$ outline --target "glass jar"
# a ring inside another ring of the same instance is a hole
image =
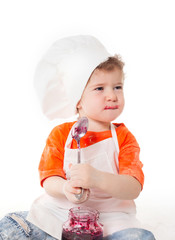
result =
[[[63,224],[62,239],[63,240],[102,240],[103,238],[103,230],[102,225],[98,222],[99,216],[99,212],[96,210],[86,207],[76,207],[70,209],[69,212],[68,220]]]

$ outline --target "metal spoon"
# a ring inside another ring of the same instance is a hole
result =
[[[80,139],[86,134],[88,127],[88,119],[85,117],[83,117],[79,119],[75,124],[73,128],[71,134],[73,139],[74,138],[76,140],[78,148],[78,155],[77,162],[78,164],[81,163],[81,156]],[[81,193],[79,194],[75,194],[76,197],[79,201],[83,195],[84,191],[85,190],[81,189]]]

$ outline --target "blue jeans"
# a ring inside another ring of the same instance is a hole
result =
[[[4,217],[0,222],[0,240],[56,240],[55,238],[49,235],[26,220],[26,215],[27,217],[28,212],[14,212],[16,213],[11,213]],[[155,239],[152,233],[146,230],[142,229],[134,228],[129,228],[131,229],[127,229],[120,231],[114,233],[114,234],[104,237],[104,240],[155,240]]]

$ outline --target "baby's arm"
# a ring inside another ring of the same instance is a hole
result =
[[[43,183],[43,186],[48,195],[49,195],[55,198],[65,198],[66,195],[66,197],[70,202],[75,203],[81,203],[85,201],[85,196],[83,197],[79,200],[75,197],[75,194],[79,194],[81,190],[79,189],[81,188],[72,187],[70,183],[70,181],[66,180],[61,177],[57,176],[52,176],[47,178],[46,178]]]
[[[88,164],[78,164],[71,167],[71,180],[70,182],[72,187],[77,186],[75,187],[90,188],[97,188],[114,197],[121,199],[129,200],[137,198],[140,193],[141,189],[141,185],[138,180],[137,181],[134,177],[127,175],[121,175],[119,174],[117,175],[105,172],[100,171],[94,168]]]
[[[129,175],[119,175],[121,174],[115,175],[110,173],[100,172],[99,173],[99,177],[98,182],[97,184],[100,189],[107,193],[112,194],[110,195],[119,199],[130,200],[134,199],[138,197],[141,191],[141,185],[137,179]]]

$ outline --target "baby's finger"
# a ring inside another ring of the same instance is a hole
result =
[[[71,181],[67,181],[65,185],[64,186],[64,191],[66,191],[73,194],[79,194],[81,191],[81,189],[77,187],[73,186],[72,185],[70,182]]]

